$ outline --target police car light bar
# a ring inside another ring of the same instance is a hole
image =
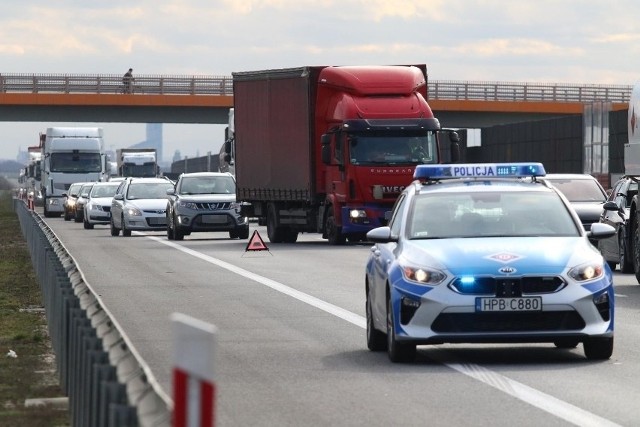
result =
[[[512,178],[519,177],[540,177],[546,175],[545,169],[541,163],[479,163],[475,164],[458,164],[436,165],[418,165],[415,170],[413,178],[420,181],[464,178],[499,178],[508,177]]]

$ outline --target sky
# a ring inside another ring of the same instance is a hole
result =
[[[136,75],[203,75],[230,76],[231,72],[316,65],[368,65],[426,63],[430,80],[567,83],[633,85],[640,77],[640,3],[636,0],[538,0],[534,1],[468,0],[150,0],[96,2],[83,0],[3,0],[0,18],[0,73],[122,74],[131,67]],[[176,150],[189,157],[218,151],[224,139],[224,126],[165,124],[163,129],[165,160],[170,160]],[[18,123],[0,121],[0,159],[15,159],[19,149],[37,144],[38,133],[59,123],[24,122]],[[104,127],[107,146],[114,149],[128,146],[145,139],[145,124],[81,123],[71,125]]]

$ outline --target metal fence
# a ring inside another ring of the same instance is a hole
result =
[[[431,80],[428,84],[429,99],[436,100],[528,101],[559,102],[588,102],[601,101],[628,104],[633,86],[625,85],[606,85],[549,83]],[[0,93],[53,93],[70,94],[75,93],[116,94],[125,92],[125,87],[121,75],[45,74],[22,74],[0,73]],[[233,95],[232,76],[135,75],[132,90],[133,94],[186,95]]]
[[[73,259],[52,231],[35,212],[27,209],[24,200],[15,198],[13,207],[19,218],[22,231],[29,248],[34,269],[42,292],[50,336],[55,354],[62,389],[69,398],[70,414],[74,426],[108,427],[117,426],[148,426],[171,427],[172,401],[165,395],[149,369],[137,353],[113,317],[87,282]]]

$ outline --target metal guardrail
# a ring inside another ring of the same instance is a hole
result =
[[[87,282],[73,259],[53,232],[42,220],[39,215],[27,208],[24,200],[14,198],[13,206],[19,218],[21,229],[29,248],[33,264],[43,297],[50,336],[55,354],[62,389],[69,398],[70,416],[74,426],[108,427],[115,426],[136,426],[171,427],[172,401],[163,391],[148,367],[131,344],[119,325]]]
[[[622,85],[566,84],[514,82],[499,82],[432,80],[428,84],[429,100],[528,101],[557,102],[581,102],[585,103],[598,101],[628,104],[633,86]],[[14,74],[0,73],[0,93],[57,93],[66,94],[79,93],[112,94],[125,93],[121,75],[45,74]],[[133,94],[184,95],[233,95],[232,76],[218,76],[136,75],[133,84]]]

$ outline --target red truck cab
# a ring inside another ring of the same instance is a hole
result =
[[[417,164],[441,163],[440,126],[426,100],[427,84],[426,65],[411,66],[321,66],[234,73],[234,99],[237,200],[243,202],[243,211],[267,225],[268,237],[273,242],[295,242],[299,232],[319,232],[333,244],[365,240],[367,231],[387,223],[385,215],[392,207],[403,188],[411,182]],[[450,133],[452,142],[458,134]]]

